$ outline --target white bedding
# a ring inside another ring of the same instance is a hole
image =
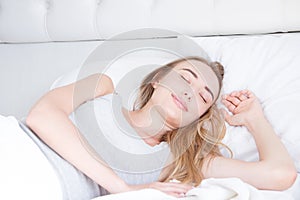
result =
[[[180,198],[180,199],[185,200],[242,200],[292,200],[294,199],[290,193],[286,192],[272,191],[262,190],[258,190],[252,186],[243,182],[239,179],[235,178],[231,178],[219,179],[210,178],[203,181],[200,186],[188,191],[184,198]],[[178,199],[174,197],[167,195],[159,191],[152,189],[144,189],[139,191],[129,192],[117,194],[113,194],[101,197],[94,198],[93,200],[141,200],[139,199],[148,200],[173,200]]]
[[[19,126],[16,118],[11,116],[9,117],[0,116],[0,156],[1,160],[0,169],[0,199],[29,200],[38,200],[42,199],[53,200],[58,200],[62,199],[62,193],[60,183],[55,171],[47,159],[35,144]]]
[[[13,117],[5,117],[0,115],[0,154],[1,158],[0,173],[0,189],[1,187],[0,199],[26,199],[37,200],[41,199],[58,200],[62,198],[62,194],[57,176],[46,159],[35,144],[31,141],[19,126],[17,120]],[[208,179],[203,181],[200,186],[189,191],[184,199],[218,200],[222,199],[257,200],[266,200],[264,199],[281,200],[298,199],[297,191],[300,187],[300,173],[296,182],[292,188],[284,192],[270,191],[264,191],[258,190],[236,178],[220,179]],[[118,200],[122,199],[135,200],[154,200],[172,200],[176,198],[167,195],[159,191],[150,189],[143,189],[145,190],[109,195],[92,199],[95,200]]]
[[[298,125],[300,121],[300,42],[300,33],[291,33],[289,34],[259,35],[248,36],[220,37],[205,37],[193,38],[193,40],[203,47],[212,59],[220,61],[225,66],[224,88],[224,92],[247,88],[255,92],[262,104],[267,117],[274,127],[279,136],[294,159],[298,172],[300,172],[300,137]],[[291,189],[284,193],[272,192],[261,192],[246,184],[236,179],[212,179],[204,181],[199,191],[207,194],[213,189],[221,192],[211,193],[214,195],[238,193],[237,199],[250,199],[246,194],[262,195],[263,199],[267,199],[266,195],[276,195],[277,199],[287,199],[287,195],[291,194],[296,199],[300,199],[300,183],[298,175],[298,180]],[[258,156],[254,141],[245,128],[239,127],[228,127],[226,136],[223,142],[229,146],[234,153],[234,158],[250,161],[258,160]],[[157,60],[154,62],[163,64],[172,59],[171,57],[157,57],[157,55],[151,56],[139,54],[130,56],[119,62],[120,68],[114,72],[117,76],[113,77],[115,84],[131,65],[138,66],[142,64],[146,64],[151,60]],[[142,199],[154,199],[169,199],[158,191],[146,190],[139,191],[102,197],[98,199]],[[21,175],[17,170],[19,163],[15,160],[11,167],[0,165],[0,169],[1,177],[7,174],[7,180],[14,175],[14,172],[19,175],[14,180],[22,180]],[[58,79],[51,88],[64,85],[77,79],[76,69],[75,71]],[[7,138],[11,137],[9,133],[6,129],[6,125],[0,124],[0,129],[1,137]],[[50,180],[52,180],[54,190],[59,191],[52,172],[48,168],[49,173],[43,174],[44,176],[51,175]],[[9,148],[16,156],[19,151],[26,153],[25,148],[34,148],[30,145],[24,145],[25,149]],[[5,153],[4,147],[8,148],[10,145],[2,146],[2,142],[0,146],[1,150],[0,153]],[[5,123],[9,120],[1,116],[1,123]],[[29,177],[24,176],[24,184],[28,183]],[[0,187],[5,189],[5,184],[2,180]],[[36,173],[33,178],[39,178],[40,174]],[[34,163],[34,160],[28,160],[28,163]],[[8,131],[19,131],[12,128]],[[23,140],[27,143],[31,142]]]

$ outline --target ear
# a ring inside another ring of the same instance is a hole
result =
[[[155,81],[151,82],[152,87],[155,89],[158,87],[159,81]]]

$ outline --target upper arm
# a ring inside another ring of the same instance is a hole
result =
[[[293,170],[289,171],[290,167],[283,168],[279,168],[274,164],[262,161],[250,162],[222,157],[212,157],[206,159],[202,168],[202,172],[205,178],[225,178],[234,177],[239,178],[245,182],[254,186],[259,189],[282,190],[286,189],[290,187],[294,181],[294,175]]]
[[[94,74],[87,77],[68,85],[54,89],[45,94],[33,107],[30,113],[33,111],[38,111],[44,109],[51,109],[55,108],[60,110],[68,115],[80,105],[83,103],[96,97],[105,95],[113,92],[114,88],[113,84],[111,80],[107,75],[101,74]]]

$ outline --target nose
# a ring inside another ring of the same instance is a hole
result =
[[[184,97],[188,100],[186,101],[190,102],[192,98],[192,94],[189,92],[184,92]]]

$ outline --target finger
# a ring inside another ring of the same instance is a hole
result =
[[[161,188],[157,189],[165,193],[175,195],[186,194],[187,192],[174,189],[175,188]]]
[[[226,100],[231,102],[234,106],[238,106],[240,103],[241,102],[240,99],[235,96],[229,96],[231,95],[227,96],[226,95]]]
[[[166,192],[171,192],[173,193],[184,194],[186,193],[191,189],[193,188],[191,186],[173,185],[169,185],[163,188],[162,187],[160,188]]]
[[[248,97],[249,98],[254,98],[255,97],[254,93],[249,90],[245,89],[246,90],[242,90],[242,93]]]
[[[166,191],[171,191],[175,192],[173,191],[182,192],[186,192],[191,189],[192,189],[192,186],[187,184],[178,183],[168,182],[158,182],[156,183],[151,185],[151,187],[156,189],[157,188]]]
[[[242,91],[238,93],[240,94],[237,95],[237,99],[238,97],[240,101],[244,101],[248,99],[248,96],[242,93]]]
[[[222,100],[222,102],[226,107],[229,111],[233,113],[236,107],[230,102],[226,100]]]
[[[236,107],[233,103],[232,105],[232,102],[228,101],[225,99],[223,99],[222,102],[227,108],[229,111],[233,113]]]
[[[233,97],[237,95],[238,93],[238,91],[234,91],[230,93],[230,94],[228,95]]]
[[[251,91],[245,90],[241,90],[239,91],[235,91],[230,93],[229,96],[235,97],[239,99],[241,101],[247,100],[248,98],[248,93]]]
[[[169,192],[165,193],[167,194],[177,198],[180,198],[185,196],[185,194],[183,193]]]
[[[167,184],[171,184],[169,185],[175,188],[182,189],[182,191],[188,192],[187,191],[193,188],[191,187],[193,186],[186,184],[178,183],[174,182],[170,182]]]

